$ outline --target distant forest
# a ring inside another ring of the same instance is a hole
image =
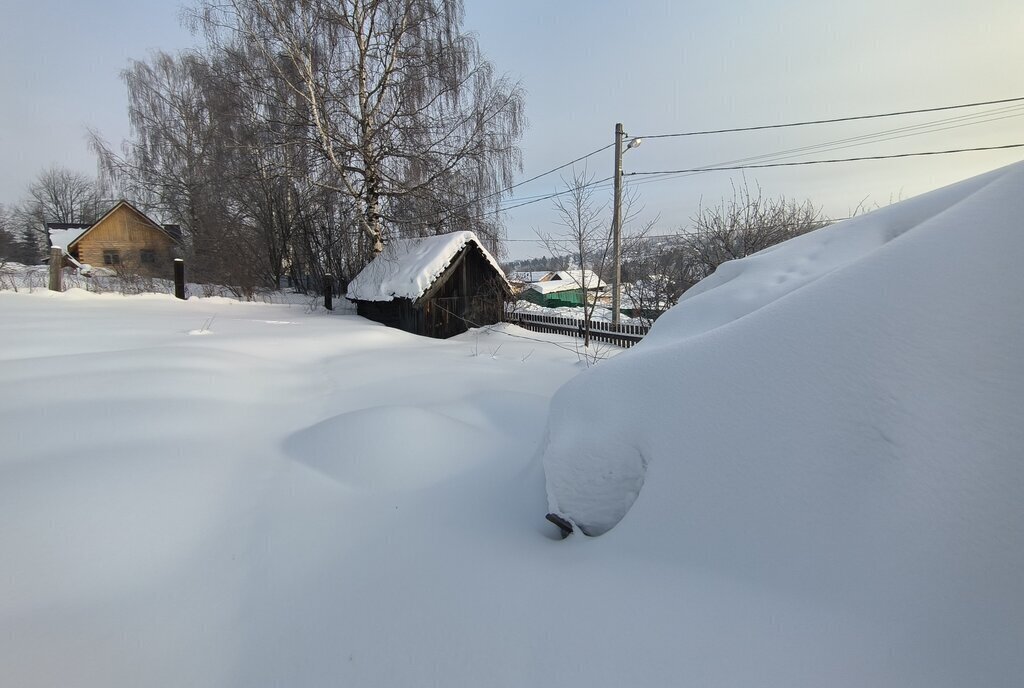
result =
[[[506,273],[519,272],[533,272],[563,270],[568,269],[572,266],[573,262],[572,257],[568,255],[556,256],[522,259],[503,262],[503,268]]]

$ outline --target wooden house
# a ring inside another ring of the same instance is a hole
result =
[[[148,276],[169,277],[173,274],[173,261],[178,254],[181,243],[181,233],[178,225],[162,225],[155,222],[127,201],[121,199],[94,224],[47,223],[46,227],[51,246],[63,248],[67,262],[77,265],[87,265]]]
[[[428,237],[392,240],[348,285],[347,298],[356,304],[358,314],[372,320],[416,334],[445,339],[473,327],[497,323],[503,319],[504,304],[511,294],[511,288],[497,262],[471,231],[464,231]]]

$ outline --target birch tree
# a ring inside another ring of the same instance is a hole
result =
[[[204,30],[212,46],[247,53],[250,71],[268,74],[286,87],[278,103],[286,113],[284,136],[305,138],[332,175],[317,175],[321,183],[353,199],[361,238],[360,250],[376,255],[391,235],[442,230],[466,208],[481,215],[496,206],[499,189],[509,185],[520,161],[516,144],[523,128],[523,95],[519,86],[496,74],[472,37],[462,31],[462,0],[204,0],[193,13],[194,23]]]

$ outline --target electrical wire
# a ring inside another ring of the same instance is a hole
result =
[[[815,151],[820,152],[824,149],[834,149],[841,144],[856,142],[870,143],[900,138],[897,134],[918,135],[989,122],[1024,114],[1024,103],[974,114],[964,115],[911,125],[893,128],[861,135],[822,142],[762,155],[748,157],[719,164],[734,164],[752,162],[765,158],[776,158],[780,156]],[[1000,117],[992,117],[992,115],[1004,115]],[[1011,111],[1015,114],[1004,114]]]
[[[644,135],[635,138],[654,139],[683,137],[787,128],[854,121],[944,111],[1024,101],[1024,97],[1010,98],[918,109],[816,120],[811,120],[778,124],[740,127],[661,134]]]
[[[1024,115],[1024,111],[992,118],[992,114],[1001,114],[1008,110],[1022,109],[1024,105],[1017,105],[970,115],[963,115],[905,127],[900,127],[849,138],[823,142],[802,147],[698,166],[700,170],[708,171],[712,168],[726,169],[726,166],[764,161],[773,162],[799,156],[811,152],[827,152],[849,148],[853,146],[886,141],[942,131]],[[633,185],[652,183],[700,174],[704,172],[688,172],[676,174],[668,173],[633,183]],[[961,120],[989,116],[990,118],[965,122]],[[960,123],[947,126],[937,126],[959,121]],[[853,141],[860,142],[842,145]]]
[[[1015,143],[996,146],[979,147],[883,155],[854,157],[848,158],[782,162],[716,167],[694,168],[678,170],[664,171],[633,172],[624,174],[623,176],[639,176],[677,174],[718,171],[754,169],[849,162],[942,155],[969,152],[998,150],[1018,148],[1024,147],[1024,143]]]
[[[895,140],[912,136],[935,133],[961,127],[991,122],[1013,117],[1024,116],[1024,103],[978,113],[969,114],[901,127],[784,150],[699,166],[696,172],[679,173],[675,172],[665,172],[663,178],[644,180],[633,185],[662,181],[718,169],[731,169],[729,165],[746,164],[762,160],[773,161],[782,160],[811,152],[825,152],[853,147],[859,145]],[[501,211],[509,210],[556,197],[569,191],[566,191],[507,200],[515,205],[500,208]],[[607,188],[601,184],[611,181],[613,176],[591,183],[596,189]]]
[[[663,181],[676,177],[718,171],[729,171],[823,164],[942,155],[969,152],[1010,149],[1024,147],[1024,143],[968,148],[883,155],[817,160],[766,163],[754,164],[709,166],[676,170],[636,172],[624,173],[623,177],[652,177],[650,180],[643,180],[635,184],[654,181]],[[521,203],[493,210],[472,219],[483,219],[491,214],[497,214],[554,198],[572,192],[576,188],[571,188],[546,195]],[[612,177],[587,183],[583,187],[605,188],[599,185],[606,184]]]
[[[469,201],[427,218],[421,217],[401,220],[401,224],[410,224],[418,222],[443,222],[453,217],[455,213],[487,199],[504,194],[509,191],[539,179],[589,158],[616,145],[611,143],[590,152],[558,166],[499,190],[473,199]],[[558,193],[540,198],[537,202],[555,197]]]
[[[808,153],[838,150],[868,143],[886,141],[1004,119],[1024,115],[1023,104],[1019,104],[979,113],[964,115],[816,144],[682,170],[625,173],[624,177],[651,177],[634,183],[638,185],[720,170],[736,170],[907,157],[1020,147],[1021,144],[882,156],[867,156],[854,158],[786,163],[774,162],[759,164],[746,164],[760,160],[778,161]],[[1022,102],[1024,97],[1018,97],[929,108],[771,125],[649,135],[636,138],[664,138],[785,128],[872,119]],[[611,143],[565,163],[500,190],[471,200],[432,217],[433,221],[445,221],[459,211],[481,201],[497,196],[566,168],[604,151],[615,145]],[[499,201],[498,207],[469,219],[480,219],[555,198],[571,192],[571,188],[560,191]],[[585,183],[585,188],[606,189],[613,177]],[[423,218],[403,220],[403,224],[427,221]]]

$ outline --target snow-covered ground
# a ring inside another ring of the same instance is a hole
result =
[[[310,313],[307,307],[238,302],[221,298],[178,301],[166,295],[134,296],[0,291],[0,684],[14,686],[507,685],[576,676],[578,661],[562,651],[564,624],[559,568],[570,554],[546,520],[543,474],[534,457],[552,392],[582,368],[572,340],[503,326],[445,341],[420,338],[351,316]]]
[[[443,341],[419,338],[363,320],[296,305],[109,294],[0,291],[0,684],[16,686],[249,686],[872,687],[1017,686],[1024,668],[1024,373],[1018,352],[1024,335],[1024,232],[1024,167],[1018,165],[801,238],[721,269],[661,319],[642,344],[588,369],[575,353],[577,341],[501,326]],[[550,505],[602,536],[565,539],[544,519]]]

